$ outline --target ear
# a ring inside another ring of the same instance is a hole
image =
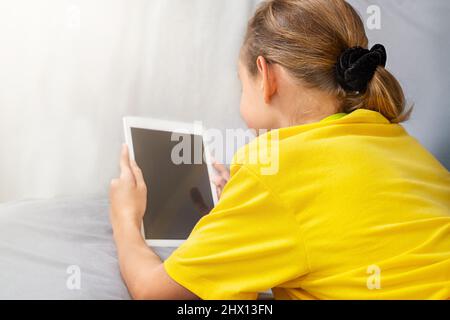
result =
[[[261,88],[263,91],[264,100],[267,105],[271,100],[274,94],[276,93],[277,89],[276,79],[273,68],[267,61],[263,56],[259,56],[256,61],[259,73],[261,77]]]

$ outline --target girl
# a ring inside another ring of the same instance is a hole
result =
[[[140,233],[140,226],[146,205],[146,186],[141,172],[135,162],[130,162],[126,147],[121,151],[121,177],[111,182],[111,218],[122,274],[132,296],[138,299],[256,299],[259,292],[272,288],[276,299],[450,299],[450,174],[444,167],[398,124],[409,116],[401,86],[386,68],[387,53],[382,45],[376,45],[370,50],[362,21],[353,8],[343,0],[272,0],[262,3],[249,23],[239,62],[239,73],[242,84],[241,114],[250,128],[271,130],[237,152],[231,166],[231,177],[223,188],[218,205],[196,225],[188,240],[163,263],[146,245]],[[276,173],[264,174],[260,163],[249,161],[248,155],[262,148],[257,141],[277,135],[278,164]]]

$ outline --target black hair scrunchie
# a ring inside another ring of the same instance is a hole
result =
[[[340,56],[336,66],[336,71],[337,81],[345,91],[352,91],[362,93],[366,91],[369,83],[373,77],[378,66],[382,66],[385,67],[387,60],[387,54],[384,46],[380,44],[376,44],[370,50],[360,47],[354,47],[346,49]]]

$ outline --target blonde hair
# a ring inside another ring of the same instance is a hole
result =
[[[258,56],[262,56],[270,63],[276,63],[287,69],[292,76],[311,87],[326,91],[336,97],[341,103],[342,112],[350,112],[357,109],[367,109],[380,112],[391,122],[402,122],[408,118],[411,110],[407,110],[404,93],[401,86],[394,76],[383,66],[378,66],[365,91],[361,92],[350,92],[343,89],[336,77],[336,65],[342,53],[347,49],[354,47],[368,48],[368,42],[363,23],[360,17],[353,7],[344,0],[271,0],[262,2],[249,22],[242,51],[245,64],[252,75],[256,75],[258,71],[256,63]]]

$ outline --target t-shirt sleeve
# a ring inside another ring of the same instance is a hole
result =
[[[308,272],[306,254],[298,223],[293,215],[250,168],[243,166],[235,170],[225,188],[219,202],[213,210],[199,221],[188,238],[164,263],[166,271],[172,279],[203,299],[256,299],[259,293],[299,277]]]

